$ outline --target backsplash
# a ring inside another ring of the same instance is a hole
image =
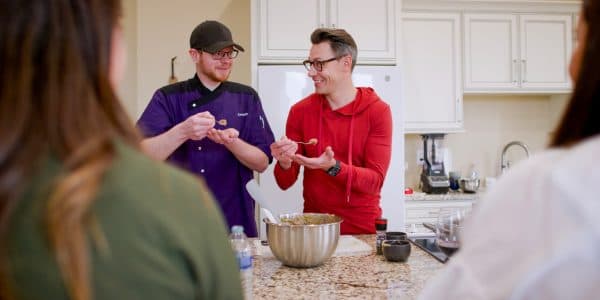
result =
[[[568,95],[547,96],[493,95],[470,95],[464,97],[464,119],[465,132],[459,133],[447,134],[444,139],[444,146],[450,150],[452,160],[450,164],[452,169],[446,171],[460,171],[465,177],[473,164],[482,178],[487,177],[497,177],[500,173],[500,160],[502,149],[508,142],[517,140],[525,143],[529,147],[530,155],[545,149],[551,137],[552,132],[558,123],[564,106],[568,99]],[[417,189],[421,170],[421,166],[417,165],[417,149],[423,149],[421,136],[416,134],[406,135],[405,144],[405,159],[406,163],[405,180],[405,186]],[[525,158],[525,153],[521,148],[514,147],[507,153],[507,157],[513,164]]]

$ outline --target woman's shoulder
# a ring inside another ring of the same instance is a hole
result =
[[[544,151],[516,165],[500,177],[498,181],[475,205],[474,210],[466,221],[461,233],[463,241],[460,250],[451,263],[454,273],[446,272],[443,282],[452,282],[457,289],[471,289],[475,286],[482,286],[481,292],[488,298],[506,298],[519,286],[531,278],[548,279],[541,277],[540,270],[548,270],[548,262],[558,259],[562,260],[561,255],[578,248],[581,244],[579,239],[565,251],[564,245],[568,245],[569,240],[579,235],[590,236],[600,234],[600,226],[596,220],[600,210],[600,203],[597,196],[600,192],[600,161],[592,159],[600,152],[600,137],[595,137],[569,148],[555,148]],[[492,281],[505,285],[495,285],[493,289],[487,288],[483,283]],[[515,264],[521,267],[504,269],[499,271],[498,267]],[[468,278],[479,282],[467,282]],[[561,272],[569,272],[563,268]]]
[[[590,207],[600,203],[593,199],[600,191],[600,186],[596,183],[600,181],[600,160],[594,159],[600,151],[600,137],[589,139],[570,148],[557,148],[549,149],[539,153],[524,161],[517,164],[506,173],[501,176],[496,184],[481,198],[478,209],[485,211],[492,215],[497,215],[498,210],[514,213],[518,211],[525,211],[531,216],[542,207],[559,206],[564,210],[579,210],[579,207]]]
[[[164,298],[168,292],[171,298],[177,298],[197,292],[206,295],[233,294],[222,298],[236,298],[239,291],[234,284],[231,290],[223,291],[222,286],[235,279],[236,267],[227,238],[226,226],[217,204],[200,178],[162,162],[153,160],[134,148],[121,144],[117,148],[117,157],[104,178],[101,190],[94,204],[94,215],[105,237],[111,259],[104,259],[100,255],[95,266],[95,275],[103,282],[113,282],[122,278],[135,278],[135,282],[147,285],[143,291],[133,291],[132,294],[140,295],[145,294],[146,298]],[[116,285],[116,289],[107,288],[99,289],[102,295],[111,295],[124,292],[117,289],[122,286]],[[216,286],[204,285],[214,279],[219,281]],[[163,285],[168,281],[178,282],[177,286]],[[122,271],[117,276],[113,273],[116,268]],[[209,276],[210,280],[206,281],[202,276]]]
[[[561,189],[565,189],[573,185],[578,185],[578,183],[586,183],[587,189],[594,188],[596,185],[589,185],[591,179],[595,181],[600,180],[600,161],[595,158],[600,151],[600,136],[590,138],[568,148],[554,148],[546,150],[530,158],[515,166],[515,168],[506,174],[506,180],[512,183],[521,182],[530,182],[535,178],[540,178],[549,184],[554,183],[551,188]],[[521,184],[525,187],[530,185]]]
[[[569,199],[568,203],[571,209],[576,209],[584,218],[584,216],[590,220],[595,220],[600,212],[600,201],[597,200],[600,193],[600,162],[597,158],[600,151],[600,136],[595,136],[587,139],[567,150],[561,159],[555,162],[550,174],[551,182],[556,188],[556,192],[563,196],[565,199]],[[594,221],[595,226],[600,234],[600,225]]]
[[[117,156],[111,168],[106,175],[102,189],[103,195],[111,195],[111,199],[120,199],[121,203],[116,205],[131,205],[138,211],[143,211],[145,207],[150,211],[160,211],[171,212],[183,209],[195,209],[199,207],[201,212],[211,211],[202,208],[214,207],[214,201],[202,179],[183,170],[163,162],[154,160],[138,150],[120,143],[117,147]]]
[[[146,155],[142,151],[126,145],[118,144],[117,149],[118,156],[114,162],[113,171],[118,171],[118,175],[134,175],[123,179],[133,182],[168,182],[170,181],[184,185],[189,184],[198,184],[198,178],[183,170],[162,161],[155,160]],[[158,186],[154,187],[148,186],[148,188],[159,188]]]

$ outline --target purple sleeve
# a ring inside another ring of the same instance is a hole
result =
[[[153,137],[166,132],[176,124],[173,120],[173,112],[170,106],[164,93],[160,89],[154,93],[154,94],[149,103],[137,122],[137,126],[145,137]]]
[[[272,156],[270,150],[270,146],[274,141],[274,136],[261,105],[260,99],[256,93],[250,104],[251,117],[246,119],[247,126],[250,130],[247,131],[242,138],[247,142],[261,149],[267,156],[269,160],[269,165],[272,161]]]

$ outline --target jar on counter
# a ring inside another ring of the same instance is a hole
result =
[[[450,172],[449,173],[449,179],[450,189],[454,191],[458,191],[460,184],[459,184],[461,177],[461,173],[457,171],[452,171]]]
[[[387,219],[383,218],[379,218],[375,220],[376,238],[376,254],[381,255],[382,253],[382,243],[386,238],[387,223]]]

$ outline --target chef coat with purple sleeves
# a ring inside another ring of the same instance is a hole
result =
[[[227,81],[221,83],[213,92],[204,87],[196,75],[189,80],[169,85],[157,90],[137,123],[138,127],[147,138],[162,134],[194,114],[208,110],[217,120],[215,129],[234,128],[239,131],[239,138],[248,143],[257,147],[265,153],[271,164],[270,144],[274,142],[274,137],[261,105],[260,99],[255,90],[248,86]],[[224,146],[205,138],[201,140],[187,140],[168,157],[168,161],[203,177],[207,184],[218,201],[229,226],[243,225],[247,235],[253,237],[258,235],[254,218],[254,202],[245,189],[245,185],[253,176],[253,171],[245,166]],[[226,120],[226,126],[221,125],[218,120]]]

